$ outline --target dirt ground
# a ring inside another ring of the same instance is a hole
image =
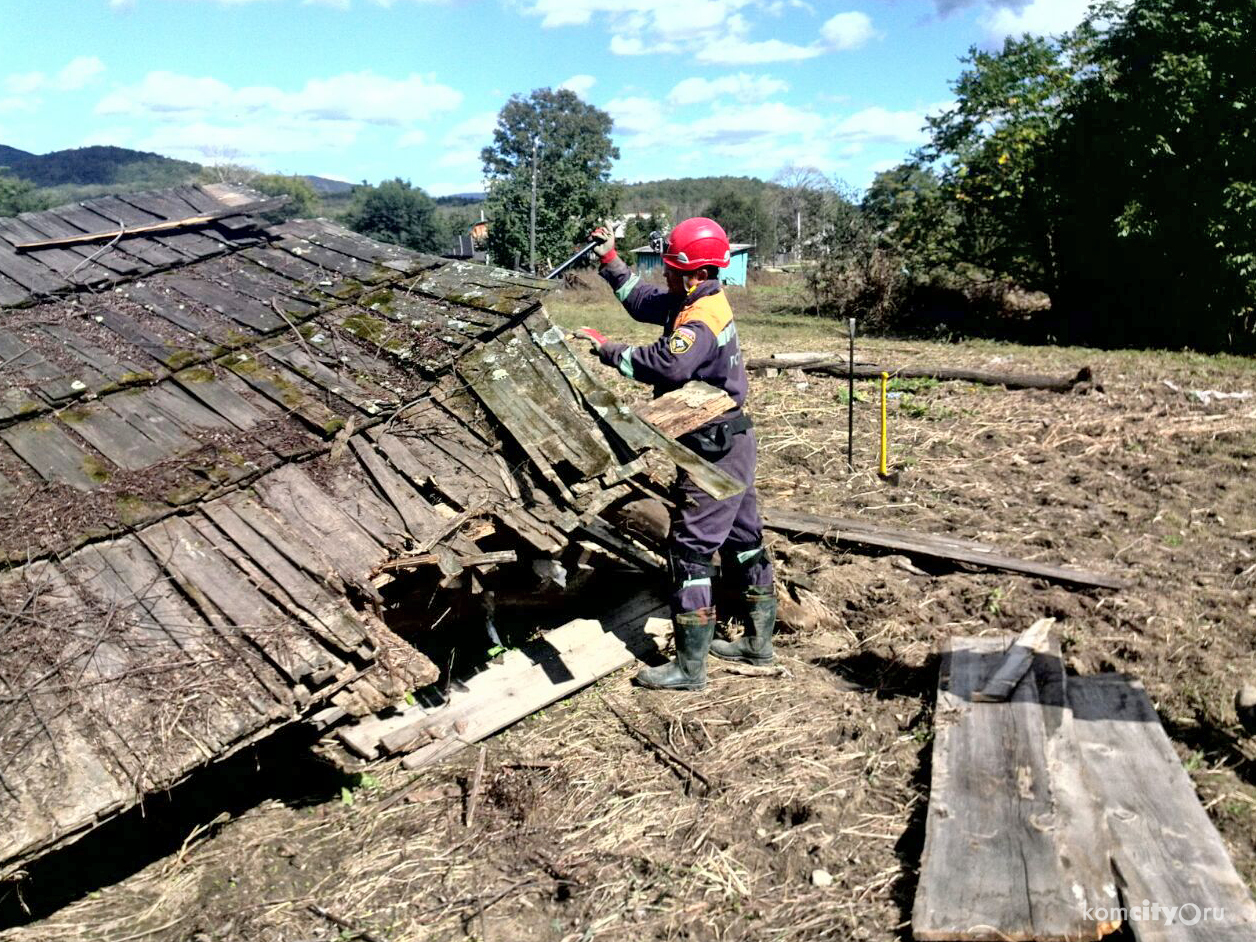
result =
[[[795,628],[779,638],[780,677],[743,676],[716,664],[706,692],[673,694],[637,690],[627,670],[485,742],[484,787],[468,824],[468,785],[479,751],[418,775],[387,761],[345,778],[300,748],[258,753],[199,788],[193,811],[129,821],[126,840],[100,842],[61,864],[86,874],[32,874],[74,889],[24,888],[35,920],[0,933],[5,940],[75,939],[288,942],[303,940],[785,940],[906,938],[927,807],[937,644],[949,635],[1021,631],[1040,616],[1059,619],[1068,666],[1075,672],[1124,671],[1142,679],[1242,876],[1256,885],[1256,745],[1239,734],[1231,701],[1237,687],[1256,678],[1256,398],[1201,401],[1190,390],[1256,391],[1256,362],[1185,354],[871,340],[859,342],[859,358],[888,365],[943,365],[1064,375],[1090,365],[1103,391],[1065,394],[932,382],[894,383],[888,419],[895,484],[877,478],[874,385],[861,382],[856,410],[856,473],[847,473],[845,381],[785,374],[752,379],[751,403],[761,442],[760,492],[763,503],[984,540],[1016,555],[1125,575],[1132,584],[1126,591],[1078,591],[1013,574],[921,570],[903,558],[840,552],[818,544],[773,544]],[[746,354],[845,348],[835,325],[771,315],[771,297],[732,293]],[[598,296],[575,295],[550,308],[563,324],[593,323],[619,339],[649,341],[653,329],[632,325]],[[684,763],[663,759],[643,738],[668,746]],[[413,783],[409,799],[388,804],[389,796]]]

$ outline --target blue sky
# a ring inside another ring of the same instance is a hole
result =
[[[612,175],[628,181],[720,174],[772,177],[788,165],[811,166],[860,190],[922,142],[923,117],[945,107],[967,48],[997,44],[1010,32],[1058,33],[1081,21],[1085,0],[354,0],[0,0],[0,143],[37,153],[92,144],[121,145],[207,163],[241,163],[271,172],[310,173],[354,181],[402,177],[436,195],[481,189],[479,150],[490,142],[496,114],[509,95],[564,85],[612,115],[621,156]]]

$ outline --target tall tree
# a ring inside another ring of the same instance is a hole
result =
[[[1069,305],[1114,342],[1256,350],[1256,74],[1251,53],[1256,46],[1256,5],[1250,0],[1136,0],[1125,10],[1112,3],[1095,10],[1083,77],[1060,142],[1058,167],[1067,229]]]
[[[612,120],[608,114],[586,103],[570,90],[541,88],[526,97],[514,95],[500,111],[492,143],[480,153],[488,186],[486,210],[490,222],[488,252],[500,264],[516,264],[549,267],[562,261],[593,226],[614,212],[618,192],[610,181],[611,165],[620,153],[611,140]]]
[[[375,239],[398,244],[420,251],[441,251],[444,247],[445,233],[437,217],[434,201],[422,190],[398,178],[380,183],[377,187],[364,186],[355,191],[353,204],[345,216],[345,223],[356,231]]]

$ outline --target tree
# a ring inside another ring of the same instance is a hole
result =
[[[617,200],[617,190],[610,182],[610,168],[620,153],[610,140],[611,116],[584,102],[571,90],[542,88],[528,96],[514,95],[499,113],[492,144],[480,152],[488,187],[486,210],[490,222],[488,248],[492,258],[503,264],[552,265],[561,262],[595,225],[613,213]]]
[[[47,202],[33,184],[26,180],[5,173],[4,168],[0,168],[0,217],[15,216],[19,213],[47,208]]]
[[[774,239],[782,250],[790,252],[797,262],[814,256],[830,209],[833,196],[832,184],[817,168],[792,166],[781,169],[774,179],[777,188],[774,210]]]
[[[928,281],[937,270],[956,264],[957,258],[957,229],[961,220],[954,203],[944,192],[941,180],[932,169],[915,162],[906,162],[876,175],[861,202],[861,209],[869,224],[877,232],[880,245],[900,255],[912,279],[918,283]]]
[[[288,196],[288,202],[282,207],[266,216],[273,222],[280,222],[292,219],[312,217],[317,212],[319,203],[318,196],[308,181],[297,175],[259,174],[247,182],[249,186],[268,196]]]
[[[1028,287],[1050,291],[1059,288],[1056,192],[1050,184],[1054,138],[1063,117],[1066,98],[1076,81],[1066,44],[1039,37],[1026,36],[1021,39],[1008,38],[1000,52],[984,52],[973,47],[964,61],[970,65],[953,85],[957,103],[941,115],[927,119],[932,140],[921,156],[940,162],[943,185],[959,217],[958,248],[967,260]]]
[[[445,233],[437,218],[434,201],[421,189],[413,187],[409,182],[398,178],[382,182],[376,187],[364,186],[355,190],[353,203],[345,216],[346,226],[376,240],[399,244],[418,251],[432,252],[444,249]]]
[[[1256,46],[1256,7],[1248,0],[1136,0],[1126,11],[1108,4],[1093,13],[1082,77],[1059,145],[1059,187],[1063,191],[1068,305],[1080,314],[1078,328],[1100,329],[1109,342],[1256,350],[1256,88],[1250,53]]]
[[[706,210],[706,215],[720,223],[732,242],[746,243],[756,245],[759,252],[767,253],[771,247],[767,245],[770,228],[768,213],[763,201],[757,194],[727,188],[715,194]]]

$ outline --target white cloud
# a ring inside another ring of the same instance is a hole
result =
[[[19,111],[34,111],[37,107],[36,101],[30,98],[21,96],[12,96],[10,97],[0,98],[0,113],[14,112]]]
[[[835,131],[840,138],[862,142],[887,143],[915,146],[925,142],[928,136],[921,130],[925,124],[925,118],[922,113],[914,111],[891,111],[876,105],[849,116],[836,125]]]
[[[422,129],[413,129],[404,133],[397,139],[396,146],[404,148],[419,146],[427,142],[427,135]]]
[[[483,112],[463,120],[446,132],[442,139],[443,144],[452,147],[475,145],[481,147],[489,145],[492,141],[493,133],[497,126],[497,112]]]
[[[830,48],[840,51],[853,50],[861,47],[877,35],[870,18],[862,12],[852,11],[837,14],[825,22],[820,30],[824,41]]]
[[[787,61],[799,61],[823,55],[824,49],[816,45],[800,46],[774,39],[762,41],[747,41],[731,36],[701,45],[695,57],[700,61],[714,64],[747,65]]]
[[[1027,3],[1004,4],[996,3],[981,17],[981,24],[990,42],[999,44],[1007,36],[1019,36],[1025,33],[1040,35],[1057,35],[1071,30],[1080,24],[1088,11],[1090,0],[1033,0]]]
[[[571,77],[559,85],[559,89],[566,89],[572,91],[582,98],[584,98],[596,83],[596,77],[585,74],[579,74]]]
[[[674,104],[683,106],[719,100],[760,101],[789,90],[789,85],[785,81],[769,76],[738,73],[713,79],[694,77],[682,80],[668,93],[668,100]]]
[[[875,35],[867,15],[856,12],[838,14],[827,22],[821,36],[807,46],[755,34],[761,27],[749,17],[779,19],[784,10],[798,8],[812,15],[815,10],[800,0],[688,0],[681,8],[672,0],[525,0],[524,13],[539,17],[543,28],[582,26],[604,21],[610,34],[610,50],[614,55],[677,54],[693,55],[700,62],[725,65],[743,65],[806,60],[834,51],[856,48]]]
[[[70,91],[82,88],[89,84],[105,71],[105,66],[101,59],[95,56],[80,56],[73,59],[54,76],[51,81],[52,88],[62,91]]]
[[[94,56],[80,56],[73,59],[59,71],[51,75],[39,71],[11,74],[0,80],[0,89],[12,96],[32,96],[42,92],[65,92],[78,90],[92,83],[106,69],[102,60]]]

